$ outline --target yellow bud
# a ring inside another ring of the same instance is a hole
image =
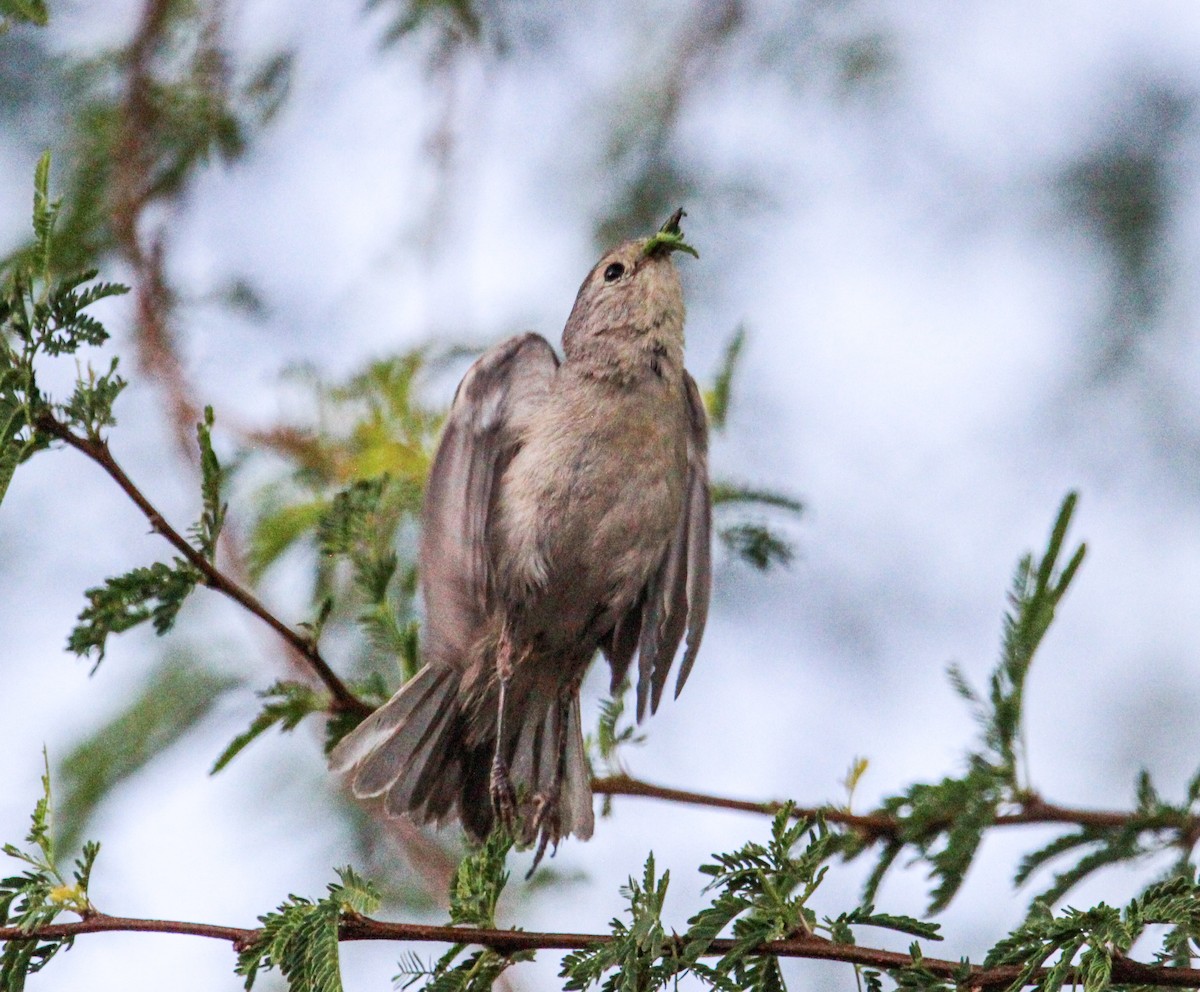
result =
[[[75,904],[79,899],[81,894],[77,885],[62,885],[52,888],[49,894],[49,900],[53,903],[61,905],[68,904]]]

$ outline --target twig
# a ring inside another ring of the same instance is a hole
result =
[[[236,602],[276,631],[291,648],[297,653],[331,693],[331,711],[356,713],[364,716],[372,712],[372,707],[355,695],[328,665],[311,637],[292,628],[279,619],[248,590],[227,576],[201,554],[176,530],[172,527],[126,474],[113,457],[105,441],[75,434],[65,425],[46,412],[38,419],[37,427],[79,451],[100,466],[138,507],[150,523],[152,529],[161,535],[202,575],[204,583]]]
[[[385,922],[349,914],[340,925],[339,939],[345,941],[373,940],[460,943],[490,947],[503,953],[531,950],[579,950],[611,942],[611,935],[561,932],[537,932]],[[107,916],[97,913],[77,922],[54,924],[25,931],[15,926],[0,927],[0,942],[26,940],[60,940],[94,932],[140,932],[180,934],[227,941],[242,949],[252,945],[262,934],[262,930],[189,922]],[[834,961],[887,970],[905,969],[914,963],[908,954],[858,945],[837,943],[809,935],[763,943],[753,953],[780,957]],[[1191,988],[1200,987],[1200,969],[1152,965],[1118,956],[1113,959],[1111,979],[1112,983]],[[1015,981],[1022,971],[1021,966],[971,967],[965,985],[977,989],[1005,987]],[[920,966],[940,978],[955,979],[961,975],[962,961],[924,957]],[[735,940],[718,938],[710,944],[704,956],[724,955],[735,948]],[[1039,969],[1026,978],[1029,985],[1039,984],[1048,970]],[[1077,982],[1078,976],[1068,973],[1063,984]]]
[[[1156,818],[1128,812],[1070,808],[1048,803],[1035,796],[1027,800],[1018,811],[996,816],[995,826],[1014,826],[1038,824],[1063,824],[1104,829],[1118,829],[1136,824],[1145,829],[1174,829],[1187,836],[1188,832],[1200,829],[1200,823],[1194,818]],[[632,796],[659,799],[683,804],[772,815],[782,809],[783,803],[775,801],[750,801],[661,786],[623,775],[593,779],[592,793],[611,796]],[[898,818],[886,813],[855,814],[836,807],[794,807],[793,817],[811,819],[819,815],[827,821],[855,829],[871,840],[883,839],[902,840],[902,823]],[[931,830],[945,825],[933,824]]]
[[[192,392],[175,345],[171,324],[173,296],[165,274],[163,236],[146,237],[140,227],[146,207],[157,195],[153,173],[154,152],[147,140],[160,124],[160,112],[155,108],[153,62],[170,28],[170,0],[147,0],[128,50],[127,84],[120,110],[120,127],[114,161],[110,214],[116,245],[135,273],[134,292],[136,321],[134,339],[140,367],[164,389],[175,441],[180,450],[188,453],[192,427],[198,417],[199,405]]]

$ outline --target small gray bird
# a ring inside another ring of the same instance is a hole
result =
[[[653,237],[624,243],[603,256],[584,280],[563,333],[563,362],[544,338],[530,332],[496,345],[473,364],[458,387],[432,468],[424,503],[420,572],[426,615],[423,633],[423,669],[337,746],[330,760],[334,771],[350,771],[356,797],[383,797],[386,812],[438,824],[457,816],[470,836],[485,838],[499,817],[527,844],[539,838],[538,856],[569,833],[586,840],[593,832],[592,796],[580,720],[579,686],[598,647],[609,661],[615,691],[638,656],[637,717],[656,710],[684,632],[688,640],[674,690],[678,695],[692,667],[706,622],[711,581],[707,422],[698,387],[684,367],[684,303],[672,251],[696,252],[682,240],[679,209]]]

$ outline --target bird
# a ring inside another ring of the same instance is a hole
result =
[[[651,237],[623,242],[603,255],[583,280],[562,334],[562,360],[544,337],[530,331],[486,350],[469,368],[455,394],[430,471],[424,499],[418,565],[424,609],[420,669],[397,693],[345,737],[330,754],[332,771],[347,774],[355,797],[381,800],[386,814],[438,825],[458,819],[469,837],[479,842],[501,822],[521,844],[538,844],[534,866],[567,835],[587,840],[594,830],[591,778],[581,726],[580,685],[598,650],[607,659],[615,694],[637,660],[636,720],[657,710],[673,661],[686,637],[674,692],[677,697],[693,667],[705,628],[711,591],[711,517],[707,420],[701,392],[684,366],[684,300],[674,254],[699,255],[683,238],[680,208]]]

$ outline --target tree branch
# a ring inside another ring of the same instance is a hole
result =
[[[1154,818],[1131,812],[1078,809],[1047,803],[1035,796],[1027,799],[1018,811],[996,816],[995,826],[1015,826],[1037,824],[1057,824],[1114,829],[1137,825],[1145,829],[1177,829],[1185,837],[1200,829],[1198,818]],[[773,816],[784,806],[779,801],[750,801],[661,786],[623,775],[615,775],[593,779],[592,792],[599,795],[644,797],[690,805],[755,813]],[[828,822],[843,825],[858,831],[871,840],[902,840],[902,821],[887,813],[855,814],[833,806],[794,808],[793,816],[798,819],[811,819],[819,815]],[[931,830],[948,825],[932,824]]]
[[[136,324],[133,337],[140,368],[164,390],[175,442],[186,458],[190,453],[191,429],[201,410],[184,372],[171,327],[173,295],[165,274],[163,235],[145,236],[141,224],[147,207],[156,195],[153,173],[155,151],[149,140],[159,126],[159,112],[155,109],[153,64],[172,23],[170,0],[147,0],[128,51],[127,85],[120,106],[120,120],[112,184],[110,217],[117,248],[133,269]]]
[[[374,940],[455,943],[486,946],[505,954],[529,950],[577,950],[612,941],[611,935],[579,933],[470,928],[381,921],[347,913],[340,926],[340,941]],[[24,931],[17,927],[0,927],[0,942],[28,940],[60,940],[91,933],[110,932],[172,933],[228,941],[240,950],[250,946],[261,936],[262,930],[178,921],[117,917],[96,913],[76,922],[55,924]],[[759,954],[802,959],[835,961],[884,970],[905,969],[914,963],[908,954],[863,946],[837,943],[813,936],[801,936],[764,943],[755,950]],[[1188,988],[1200,987],[1200,969],[1152,965],[1118,956],[1113,960],[1112,983]],[[1000,988],[1012,984],[1022,972],[1018,965],[986,969],[974,966],[964,986],[974,989]],[[920,966],[940,978],[957,979],[963,966],[960,960],[923,958]],[[718,938],[711,943],[705,956],[724,955],[735,948],[735,940]],[[1026,984],[1035,985],[1043,981],[1048,969],[1039,969],[1027,978]],[[1079,982],[1079,976],[1068,972],[1063,984]]]
[[[154,530],[162,536],[202,575],[204,583],[237,603],[272,628],[301,658],[332,695],[330,710],[368,715],[373,708],[355,695],[324,660],[311,637],[292,628],[275,616],[248,590],[227,576],[196,550],[187,539],[171,526],[117,463],[105,440],[77,435],[47,412],[38,419],[37,427],[85,455],[101,467],[117,484],[142,512]]]

